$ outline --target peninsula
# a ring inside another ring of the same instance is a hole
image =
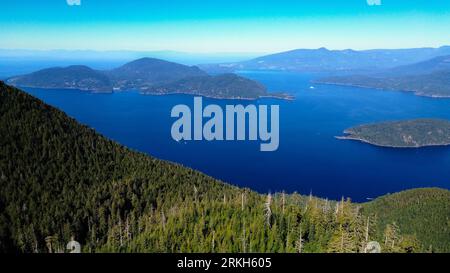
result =
[[[417,148],[429,146],[445,146],[450,145],[450,121],[439,119],[413,119],[415,120],[393,121],[362,125],[347,129],[343,132],[347,135],[335,137],[339,139],[362,141],[377,146],[399,148]]]

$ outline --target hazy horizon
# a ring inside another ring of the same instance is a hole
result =
[[[0,20],[0,48],[19,49],[50,50],[56,49],[79,50],[88,49],[102,51],[120,50],[135,51],[158,51],[165,50],[195,53],[274,53],[300,48],[319,48],[325,46],[332,49],[353,49],[438,47],[447,43],[450,32],[450,3],[439,0],[419,0],[397,1],[382,0],[379,6],[368,5],[366,0],[348,0],[344,1],[326,0],[314,1],[288,0],[280,1],[270,0],[261,2],[253,0],[241,1],[190,1],[174,0],[167,2],[138,0],[129,2],[116,0],[81,1],[80,5],[70,6],[66,0],[51,0],[33,1],[18,0],[2,3],[2,16]]]
[[[182,50],[165,49],[153,50],[134,50],[125,48],[123,49],[106,50],[98,49],[83,48],[77,49],[53,48],[48,49],[26,48],[0,48],[0,53],[3,51],[12,51],[45,52],[56,52],[60,51],[79,52],[103,52],[107,53],[124,52],[135,52],[166,53],[174,53],[193,54],[204,55],[221,54],[225,55],[238,54],[273,54],[297,50],[314,50],[324,48],[331,51],[353,50],[357,51],[380,50],[398,50],[405,49],[428,48],[432,48],[436,49],[438,48],[450,46],[450,40],[449,43],[445,43],[440,45],[432,46],[425,46],[427,45],[412,47],[385,47],[363,48],[355,48],[349,47],[335,48],[329,47],[325,45],[317,47],[303,47],[299,46],[281,51],[269,51],[265,52],[249,51],[235,51],[231,52],[223,51],[215,51],[201,52]]]

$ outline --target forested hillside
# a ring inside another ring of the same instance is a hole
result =
[[[424,247],[429,250],[433,250],[437,249],[441,251],[450,252],[450,191],[436,188],[431,188],[427,189],[414,189],[384,196],[364,205],[364,211],[368,214],[377,214],[378,218],[378,230],[380,237],[384,226],[390,223],[396,223],[399,229],[408,234],[415,234],[419,240],[425,243]]]
[[[445,146],[450,145],[450,121],[443,119],[410,119],[412,120],[390,121],[368,124],[361,125],[347,129],[343,132],[347,135],[340,137],[336,137],[339,139],[348,139],[361,141],[375,145],[384,147],[407,148],[417,148],[429,146]]]
[[[193,170],[130,150],[98,134],[94,130],[79,124],[62,112],[19,90],[0,83],[0,252],[61,252],[72,236],[81,243],[83,252],[312,252],[362,252],[367,241],[376,240],[381,243],[383,252],[415,252],[428,250],[429,242],[442,241],[433,247],[433,251],[448,251],[449,240],[439,233],[420,236],[422,228],[419,224],[403,228],[409,221],[423,221],[415,216],[393,206],[385,208],[379,200],[372,205],[354,204],[344,199],[338,202],[294,194],[260,194],[223,183]],[[421,206],[431,208],[436,216],[434,225],[448,225],[448,199],[421,198],[414,201]],[[444,209],[436,209],[436,202],[441,203]],[[427,196],[428,190],[417,190]]]

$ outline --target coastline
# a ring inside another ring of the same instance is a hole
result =
[[[110,90],[100,90],[83,88],[69,87],[42,87],[27,85],[10,85],[16,88],[32,88],[36,89],[55,90],[76,90],[84,92],[87,92],[95,94],[111,94],[115,92],[116,91]],[[4,84],[9,84],[7,83],[6,83]]]
[[[323,81],[311,81],[311,83],[318,84],[331,85],[348,87],[352,87],[368,89],[373,89],[382,91],[401,92],[407,93],[411,93],[417,96],[425,97],[435,99],[450,99],[450,95],[439,95],[433,94],[427,95],[429,94],[424,94],[420,91],[410,90],[404,90],[396,89],[384,88],[369,86],[356,84],[344,83],[329,82]]]
[[[268,94],[260,96],[254,98],[246,97],[225,97],[209,95],[201,94],[197,94],[185,92],[169,92],[165,93],[149,92],[137,90],[141,95],[148,95],[159,96],[180,94],[187,95],[197,96],[201,96],[206,98],[228,100],[240,100],[253,101],[264,98],[281,99],[279,100],[295,101],[295,96],[288,94]],[[126,92],[132,90],[112,90],[104,91],[100,90],[90,89],[71,87],[59,87],[61,88],[53,87],[44,87],[21,85],[13,85],[14,87],[19,88],[31,88],[49,90],[76,90],[84,92],[89,92],[93,94],[106,94],[121,93]]]
[[[336,139],[343,140],[349,140],[356,141],[368,144],[379,147],[389,148],[406,149],[414,149],[430,147],[445,147],[450,146],[450,141],[449,143],[437,144],[431,144],[415,146],[403,146],[389,145],[381,144],[369,141],[369,140],[358,137],[354,135],[350,135],[346,136],[335,136]]]
[[[227,97],[215,96],[211,95],[199,94],[184,92],[176,92],[162,93],[144,92],[140,91],[139,93],[142,95],[152,95],[156,96],[173,95],[179,94],[195,96],[199,96],[207,98],[215,99],[230,100],[239,100],[254,101],[263,98],[270,98],[284,100],[291,101],[295,100],[295,97],[291,95],[285,94],[287,95],[274,95],[270,94],[259,96],[254,98],[246,97]]]

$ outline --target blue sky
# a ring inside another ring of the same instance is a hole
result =
[[[167,0],[163,1],[141,0],[81,0],[81,6],[69,6],[65,0],[0,0],[1,13],[0,20],[0,49],[60,49],[123,50],[171,50],[189,52],[273,52],[299,48],[317,48],[322,46],[333,49],[351,48],[356,49],[438,46],[450,44],[450,0],[382,0],[381,6],[369,6],[366,0],[311,0],[307,1],[269,0]]]

